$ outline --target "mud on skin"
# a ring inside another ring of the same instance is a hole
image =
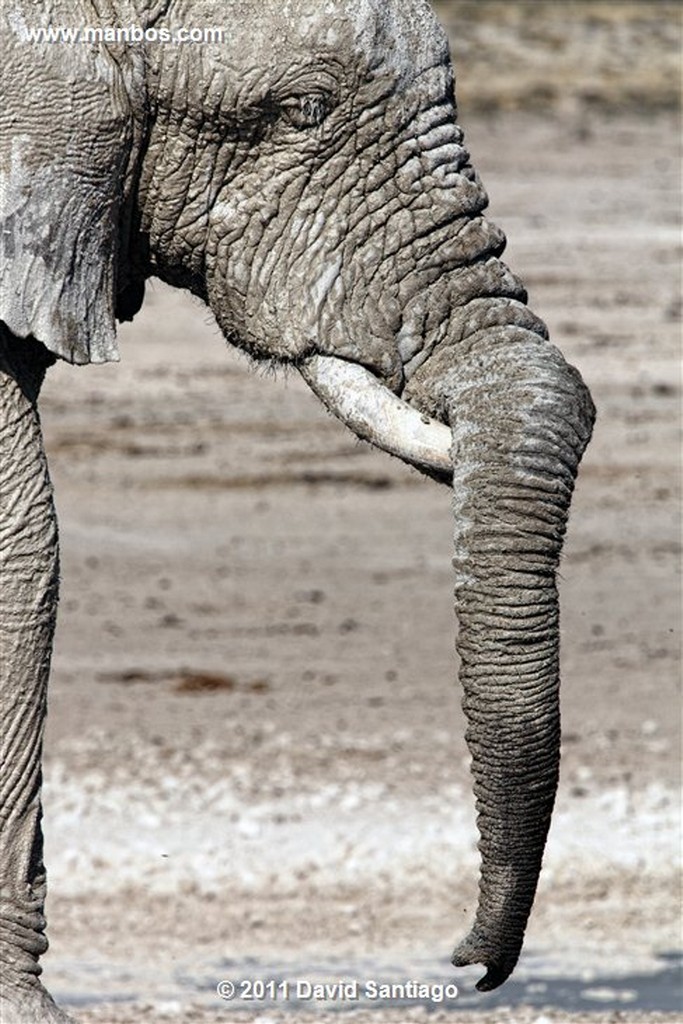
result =
[[[38,958],[45,949],[39,791],[40,747],[56,599],[55,522],[34,396],[27,399],[19,362],[33,375],[53,356],[76,363],[111,361],[117,354],[115,314],[130,316],[152,273],[207,300],[228,341],[254,357],[299,368],[337,415],[370,441],[430,474],[453,462],[456,590],[462,682],[481,839],[481,894],[474,927],[453,955],[455,965],[484,964],[483,991],[504,983],[517,962],[535,891],[556,788],[559,753],[557,568],[578,464],[591,434],[594,408],[582,380],[548,341],[544,325],[527,309],[525,289],[500,259],[505,237],[482,216],[487,198],[470,161],[456,117],[447,40],[427,4],[350,0],[331,9],[311,0],[296,0],[284,15],[278,3],[237,4],[228,42],[203,47],[36,45],[28,88],[17,88],[25,62],[23,24],[77,17],[71,6],[57,1],[49,15],[19,2],[2,15],[0,87],[9,100],[0,116],[3,187],[0,308],[6,351],[0,430],[13,451],[23,445],[22,469],[9,459],[7,489],[20,497],[30,471],[33,502],[28,510],[19,498],[3,510],[2,531],[15,582],[1,618],[3,708],[14,745],[7,754],[11,813],[2,823],[6,867],[3,953],[10,981],[1,994],[9,1021],[64,1020],[38,981]],[[142,20],[158,27],[216,23],[217,8],[168,3],[142,12]],[[438,450],[424,459],[414,437],[416,409],[426,420]],[[362,429],[343,379],[367,397]],[[31,630],[18,656],[15,645],[17,621]],[[124,24],[130,9],[111,4],[110,19]],[[328,388],[328,367],[343,374]]]

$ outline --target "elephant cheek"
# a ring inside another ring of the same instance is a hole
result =
[[[336,217],[305,208],[284,225],[280,224],[281,211],[275,202],[254,208],[254,202],[240,193],[214,205],[206,259],[208,299],[225,336],[257,357],[292,362],[316,354],[328,355],[366,367],[395,392],[403,385],[403,368],[396,337],[401,323],[401,307],[389,288],[380,288],[375,296],[352,251],[353,241],[343,236],[344,225]]]

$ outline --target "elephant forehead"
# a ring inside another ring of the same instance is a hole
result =
[[[188,25],[224,28],[223,42],[220,47],[211,47],[211,60],[227,58],[231,66],[247,65],[264,69],[289,61],[299,53],[327,55],[345,65],[354,64],[392,72],[399,80],[411,80],[426,69],[447,61],[449,53],[447,39],[427,0],[226,0],[222,3],[195,1],[170,7],[170,18],[183,19]]]

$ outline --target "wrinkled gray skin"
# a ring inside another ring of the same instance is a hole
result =
[[[135,315],[149,274],[190,290],[209,303],[228,341],[258,358],[295,365],[313,385],[317,354],[370,370],[378,393],[394,395],[452,431],[448,473],[395,443],[377,442],[454,487],[457,645],[481,841],[480,900],[473,928],[452,955],[455,966],[483,963],[482,991],[499,986],[515,967],[535,891],[557,783],[559,751],[557,567],[577,465],[590,436],[594,413],[586,387],[547,339],[545,326],[527,309],[525,289],[500,260],[505,237],[481,216],[487,200],[456,126],[452,71],[445,36],[424,0],[200,0],[146,4],[113,0],[0,0],[0,317],[0,538],[3,558],[0,597],[0,677],[3,729],[0,940],[0,1019],[6,1022],[66,1021],[39,982],[38,956],[46,949],[40,801],[41,741],[57,594],[56,525],[36,406],[42,376],[56,356],[78,363],[116,359],[115,321]],[[21,45],[23,30],[50,23],[228,28],[221,45]],[[350,390],[342,381],[331,407]]]

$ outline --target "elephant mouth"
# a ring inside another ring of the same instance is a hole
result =
[[[421,413],[395,394],[367,369],[359,365],[334,356],[316,355],[303,360],[297,367],[303,378],[326,407],[360,438],[414,466],[443,483],[452,483],[453,465],[451,453],[452,437],[450,427]]]

